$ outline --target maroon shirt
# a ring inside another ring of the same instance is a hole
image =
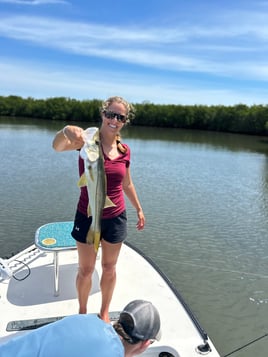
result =
[[[120,153],[118,157],[112,160],[110,159],[104,154],[104,166],[107,179],[107,195],[116,206],[112,207],[104,208],[102,218],[113,218],[119,215],[125,210],[126,206],[125,207],[124,193],[122,187],[122,182],[124,177],[126,173],[126,168],[128,168],[130,164],[130,151],[129,147],[125,144],[122,145],[127,148],[127,152],[124,154]],[[82,214],[87,215],[88,199],[87,187],[82,187],[80,192],[80,196],[77,208]],[[79,167],[79,175],[81,176],[84,172],[84,163],[79,154],[79,159],[78,163]]]

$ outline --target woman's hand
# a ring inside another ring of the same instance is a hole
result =
[[[69,125],[67,125],[61,130],[57,133],[53,141],[52,147],[57,151],[59,151],[76,150],[81,148],[84,144],[84,131],[81,127]]]
[[[142,209],[141,209],[137,211],[138,221],[136,225],[137,230],[143,230],[145,225],[145,219]]]

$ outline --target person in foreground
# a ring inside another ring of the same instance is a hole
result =
[[[134,300],[127,305],[120,314],[118,320],[112,325],[105,322],[92,314],[80,314],[67,317],[20,336],[15,337],[0,345],[0,353],[1,357],[11,357],[9,356],[24,357],[28,356],[35,357],[71,357],[75,356],[84,357],[131,357],[140,354],[145,351],[154,340],[159,340],[161,336],[159,312],[152,303],[144,300]]]
[[[132,180],[130,170],[130,149],[127,145],[120,142],[120,132],[124,125],[129,122],[134,115],[134,107],[121,97],[115,96],[109,98],[103,102],[100,111],[101,116],[100,141],[104,159],[104,169],[107,181],[107,195],[114,205],[103,209],[101,225],[102,269],[102,275],[100,283],[100,287],[102,296],[102,302],[99,316],[105,321],[109,323],[109,308],[116,282],[116,266],[122,243],[127,238],[127,226],[126,207],[124,197],[124,192],[136,210],[138,219],[137,226],[137,230],[143,230],[145,223],[145,217]],[[87,313],[87,304],[92,282],[92,275],[94,271],[97,254],[93,245],[87,244],[87,234],[91,225],[92,220],[92,216],[88,216],[88,205],[89,201],[86,187],[81,187],[81,191],[76,213],[72,235],[77,242],[77,246],[79,259],[79,268],[76,281],[79,305],[79,313],[83,314]],[[80,127],[71,125],[67,125],[57,133],[53,141],[53,147],[56,151],[79,150],[83,147],[85,131]],[[79,173],[81,177],[85,171],[84,163],[79,154]]]

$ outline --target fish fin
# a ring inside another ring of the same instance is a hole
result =
[[[106,197],[104,207],[105,208],[111,207],[115,207],[116,206],[107,195]]]
[[[88,217],[92,216],[91,208],[89,204],[88,203],[87,212]]]
[[[87,186],[87,181],[85,173],[83,173],[80,178],[77,184],[79,186],[77,187],[82,187]]]

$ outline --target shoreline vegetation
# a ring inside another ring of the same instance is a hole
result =
[[[239,104],[232,106],[214,105],[208,106],[204,105],[156,104],[149,102],[143,102],[141,103],[133,103],[135,110],[135,117],[131,123],[136,126],[142,126],[163,127],[224,132],[253,135],[268,136],[268,105],[256,105],[248,106],[244,104]],[[0,116],[11,117],[37,118],[51,120],[60,120],[73,122],[90,122],[94,123],[99,116],[99,111],[102,101],[99,99],[79,100],[63,97],[54,97],[45,99],[23,98],[19,96],[9,95],[11,96],[0,96]]]

